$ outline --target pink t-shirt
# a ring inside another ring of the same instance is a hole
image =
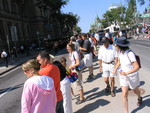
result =
[[[56,105],[57,101],[56,94],[54,86],[54,83],[52,78],[44,75],[42,76],[34,76],[30,78],[25,82],[23,90],[21,104],[22,106],[21,113],[56,113]]]

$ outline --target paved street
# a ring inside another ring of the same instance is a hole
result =
[[[102,90],[106,87],[105,86],[102,76],[101,78],[101,73],[99,73],[99,67],[97,59],[95,58],[93,63],[94,67],[94,71],[95,77],[93,80],[87,82],[86,80],[88,75],[88,71],[86,69],[83,73],[83,83],[86,100],[86,102],[79,105],[75,105],[76,99],[77,98],[78,98],[77,92],[78,91],[74,90],[76,97],[73,97],[73,112],[76,113],[123,113],[123,107],[121,94],[121,90],[119,86],[118,76],[117,78],[116,76],[116,97],[112,97],[109,95],[105,95],[104,91]],[[26,78],[22,71],[20,66],[0,76],[0,113],[20,113],[20,107],[21,109],[20,102],[23,84],[26,79]],[[141,87],[140,85],[142,96],[144,97],[143,99],[144,101],[142,106],[141,107],[137,107],[136,105],[137,99],[135,95],[134,95],[132,91],[130,91],[129,96],[129,111],[132,113],[149,113],[150,107],[150,92],[149,88],[150,80],[149,75],[150,63],[149,65],[150,59],[150,50],[149,52],[150,46],[150,41],[148,40],[141,40],[143,41],[135,40],[130,40],[132,43],[131,47],[135,52],[135,53],[139,55],[141,59],[142,67],[139,72],[140,73]],[[63,55],[58,55],[57,58],[59,59],[63,56],[68,57],[68,54],[61,54]]]

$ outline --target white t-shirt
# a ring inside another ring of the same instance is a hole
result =
[[[91,47],[95,47],[94,46],[93,42],[91,38],[89,38],[90,44],[91,42]]]
[[[136,31],[137,34],[139,34],[139,28],[137,28]]]
[[[103,61],[106,62],[110,62],[114,61],[115,58],[118,57],[117,51],[115,47],[114,46],[110,44],[108,48],[106,48],[103,46],[100,47],[98,54],[98,59]]]
[[[95,37],[98,42],[99,40],[99,34],[96,33],[94,36]]]
[[[120,30],[119,34],[120,38],[122,36],[122,32]]]
[[[79,60],[79,54],[75,51],[71,53],[70,52],[69,57],[71,61],[71,64],[74,65],[76,61],[74,60],[78,58]]]
[[[105,37],[109,38],[109,35],[106,31],[105,36]]]
[[[121,66],[121,70],[124,72],[127,72],[131,70],[132,68],[133,70],[133,66],[131,62],[137,61],[136,60],[135,55],[131,50],[129,53],[129,50],[126,50],[124,54],[122,52],[119,54],[119,58]],[[130,74],[127,76],[132,76],[138,73],[136,72]],[[128,55],[128,56],[127,57],[127,55]]]
[[[2,53],[4,56],[5,57],[7,57],[7,54],[4,50]]]

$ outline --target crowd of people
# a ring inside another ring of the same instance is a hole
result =
[[[82,70],[77,70],[77,68],[83,61],[85,68],[83,69],[87,68],[89,72],[87,79],[87,81],[93,79],[97,73],[93,73],[93,58],[98,57],[99,63],[99,71],[102,72],[102,75],[106,84],[105,93],[110,93],[112,97],[115,97],[115,79],[118,69],[119,71],[119,79],[122,90],[122,97],[125,110],[125,113],[129,113],[128,106],[128,92],[129,88],[133,90],[138,97],[137,103],[138,107],[142,105],[142,98],[138,87],[140,82],[139,77],[138,71],[140,67],[136,59],[134,52],[129,48],[130,42],[124,37],[119,36],[119,34],[116,34],[114,40],[109,41],[111,40],[107,37],[103,37],[102,41],[100,41],[98,36],[94,37],[93,35],[85,34],[84,33],[79,35],[70,37],[70,41],[66,46],[66,48],[69,53],[69,58],[62,57],[60,61],[53,61],[51,57],[48,52],[44,51],[40,51],[35,60],[30,60],[23,64],[22,67],[24,73],[28,78],[24,85],[22,96],[22,103],[21,101],[22,109],[22,113],[73,113],[72,106],[72,98],[70,97],[74,95],[73,89],[64,69],[64,68],[69,72],[74,72],[78,74],[78,78],[73,84],[78,92],[79,93],[79,97],[76,102],[76,104],[80,104],[86,102],[86,98],[84,95],[84,91],[82,75]],[[68,58],[71,62],[68,67],[66,66],[67,60]]]

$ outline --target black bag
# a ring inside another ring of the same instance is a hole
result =
[[[78,77],[77,73],[73,72],[71,72],[69,73],[63,65],[58,61],[54,61],[53,64],[55,65],[59,68],[60,72],[60,79],[61,81],[67,76],[69,80],[69,81],[73,83],[74,82],[78,79]]]
[[[67,75],[67,71],[65,67],[58,61],[54,61],[53,64],[57,66],[59,68],[60,72],[60,81],[62,81]]]

